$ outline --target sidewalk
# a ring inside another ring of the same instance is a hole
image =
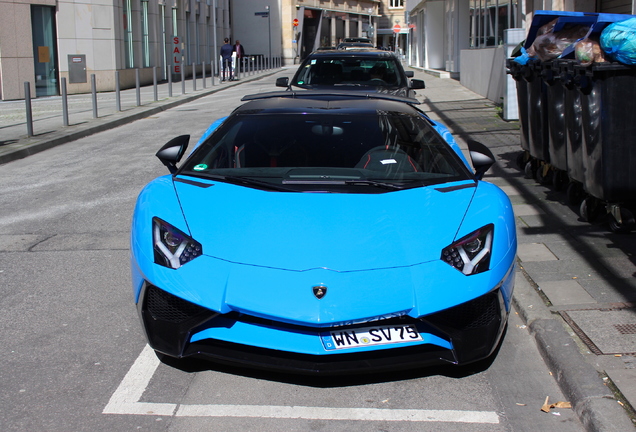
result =
[[[517,220],[519,269],[513,301],[516,313],[520,314],[528,330],[534,337],[549,368],[583,424],[590,431],[627,431],[635,428],[629,416],[636,403],[636,243],[633,236],[612,234],[602,220],[593,225],[579,220],[576,210],[567,206],[565,194],[550,189],[524,177],[514,162],[520,151],[518,123],[502,121],[493,103],[461,86],[456,80],[437,77],[416,69],[414,77],[426,80],[426,89],[418,91],[419,107],[433,118],[447,125],[463,148],[469,138],[482,142],[492,150],[499,160],[484,179],[498,185],[510,196]],[[89,95],[73,96],[73,110],[70,115],[71,126],[63,127],[60,99],[52,98],[35,116],[34,137],[27,138],[24,120],[20,121],[20,111],[24,112],[24,101],[0,103],[0,165],[40,151],[168,109],[226,88],[266,77],[275,91],[274,77],[293,75],[295,67],[244,77],[238,81],[210,86],[204,89],[200,81],[195,92],[190,81],[186,82],[186,95],[181,95],[181,83],[173,83],[173,98],[168,98],[167,84],[159,85],[159,101],[154,102],[152,86],[142,89],[142,106],[135,107],[135,89],[122,91],[122,112],[115,112],[114,95],[100,94],[99,118],[94,119]],[[544,403],[538,400],[536,410]]]
[[[208,75],[205,80],[199,75],[194,84],[190,77],[183,82],[173,82],[170,90],[168,82],[158,84],[155,102],[155,88],[151,85],[140,88],[139,106],[137,106],[137,92],[135,88],[120,91],[120,105],[121,111],[117,111],[116,92],[97,93],[97,118],[95,118],[92,98],[92,94],[68,95],[69,126],[64,126],[62,110],[62,97],[32,98],[33,137],[28,137],[26,105],[24,100],[14,101],[0,101],[0,165],[89,135],[120,126],[205,96],[218,91],[275,74],[280,69],[272,69],[258,72],[241,73],[239,80],[220,83],[219,77],[214,77],[214,84]]]

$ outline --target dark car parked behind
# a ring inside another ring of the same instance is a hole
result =
[[[413,71],[405,71],[397,57],[391,52],[379,50],[353,50],[319,51],[314,52],[305,59],[290,82],[288,77],[278,78],[275,84],[280,87],[286,87],[291,90],[337,88],[343,90],[357,90],[378,92],[414,98],[416,89],[423,89],[425,85],[423,80],[409,78],[413,77]]]

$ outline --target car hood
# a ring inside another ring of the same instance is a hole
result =
[[[223,183],[211,182],[204,187],[182,182],[174,182],[184,216],[193,238],[202,244],[204,254],[232,263],[286,270],[303,271],[314,269],[325,269],[342,272],[409,266],[440,259],[441,250],[453,241],[475,191],[474,182],[464,182],[464,187],[451,187],[440,185],[379,194],[300,193],[290,192],[271,192]]]

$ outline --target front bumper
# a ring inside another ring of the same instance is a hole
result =
[[[202,356],[220,363],[303,374],[340,374],[405,369],[444,364],[466,364],[489,357],[499,344],[509,313],[500,287],[471,301],[416,319],[407,316],[375,322],[381,324],[405,323],[416,325],[421,334],[429,336],[425,341],[440,340],[445,343],[396,344],[350,350],[346,352],[294,350],[294,346],[303,347],[310,341],[319,345],[320,333],[330,329],[286,324],[238,313],[219,314],[170,294],[148,283],[144,283],[138,305],[138,311],[150,346],[157,351],[172,357]],[[241,332],[244,341],[253,336],[255,343],[235,343],[230,336],[234,332]]]

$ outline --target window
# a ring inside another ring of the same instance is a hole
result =
[[[390,0],[389,8],[403,8],[404,6],[404,0]]]
[[[497,46],[503,44],[503,34],[506,29],[518,27],[517,15],[518,13],[518,0],[470,0],[470,13],[471,17],[470,22],[470,46],[474,48],[489,46]]]
[[[149,41],[148,18],[148,0],[142,0],[141,4],[142,6],[141,22],[142,34],[142,60],[143,62],[142,67],[150,67],[150,56]]]
[[[238,183],[244,186],[267,187],[277,186],[289,191],[319,191],[365,193],[373,193],[471,179],[469,174],[460,160],[423,116],[378,110],[377,113],[320,113],[290,112],[271,114],[236,114],[229,119],[196,149],[180,169],[180,174]]]
[[[32,32],[35,81],[36,96],[49,96],[58,95],[58,89],[57,85],[58,79],[57,66],[56,36],[55,21],[55,7],[34,5],[31,5]]]
[[[126,68],[134,68],[134,58],[133,39],[132,16],[132,0],[124,0],[124,34],[125,56]]]

